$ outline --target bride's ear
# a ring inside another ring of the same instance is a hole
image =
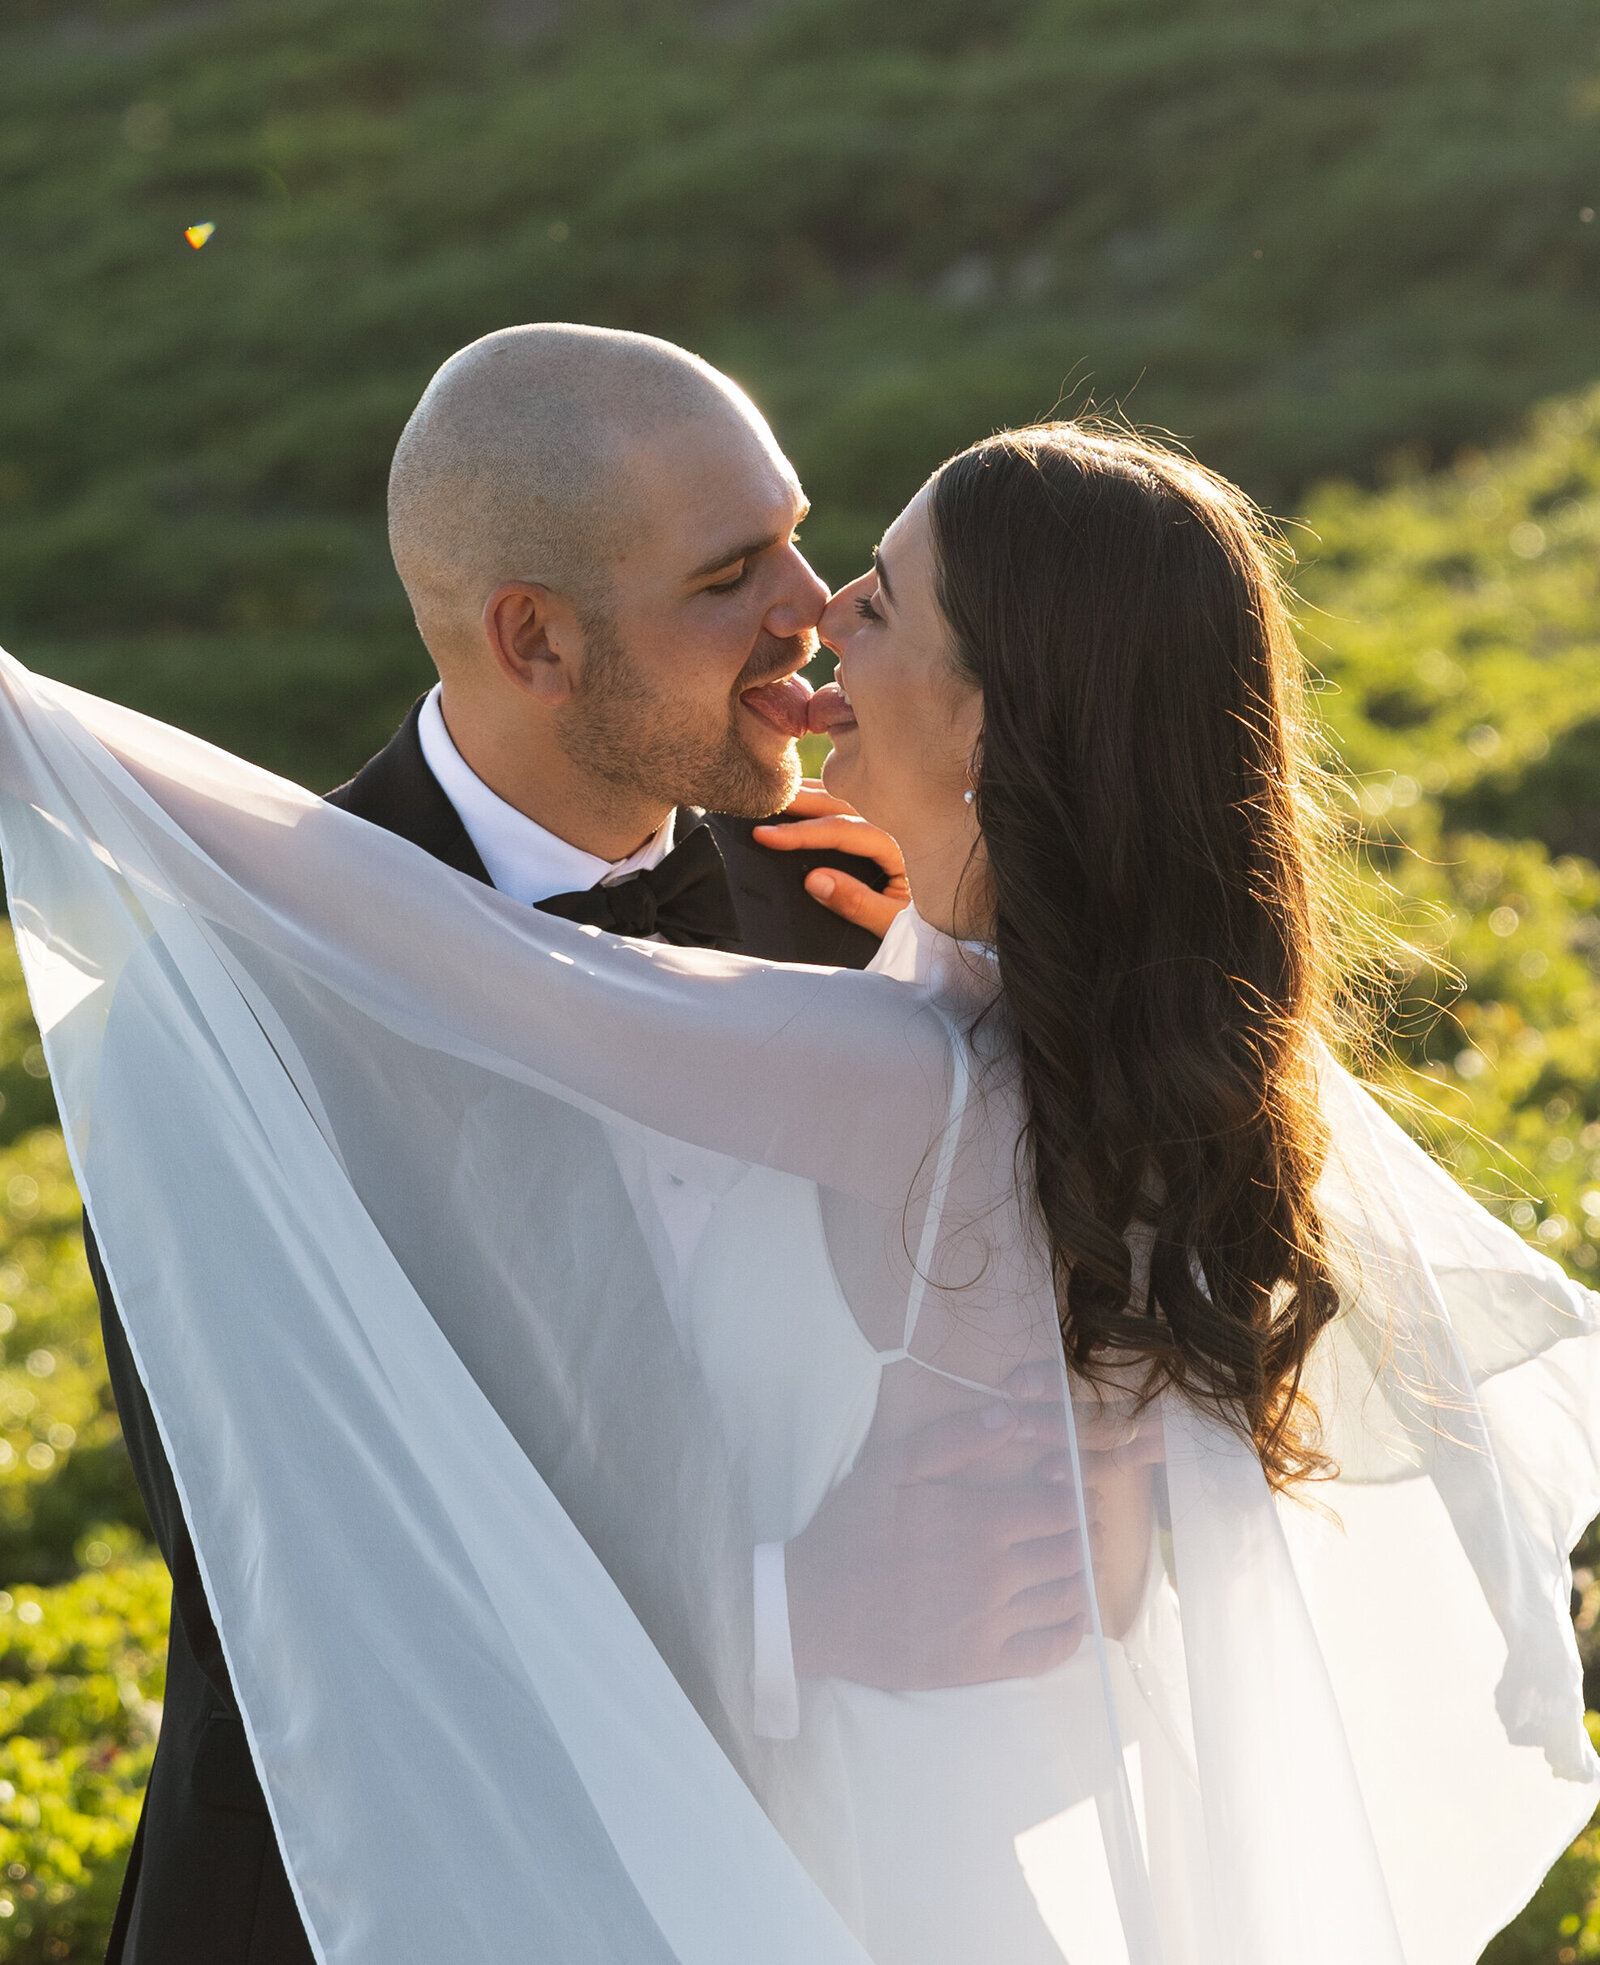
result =
[[[551,705],[565,701],[575,691],[577,663],[582,653],[582,632],[570,603],[547,587],[535,583],[506,582],[492,592],[483,608],[482,627],[489,651],[501,673],[518,688]]]

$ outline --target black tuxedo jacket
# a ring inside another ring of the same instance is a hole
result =
[[[100,1306],[108,1367],[129,1451],[174,1586],[166,1693],[159,1743],[114,1923],[106,1965],[314,1965],[273,1833],[170,1469],[88,1224],[84,1236]],[[806,872],[826,864],[883,887],[884,875],[869,862],[832,854],[773,853],[752,842],[752,822],[685,807],[678,815],[678,832],[709,824],[725,859],[743,938],[730,947],[771,960],[863,968],[877,948],[876,938],[828,913],[803,891]],[[329,795],[331,803],[413,842],[439,860],[487,884],[489,877],[454,808],[426,766],[417,732],[420,703],[393,740],[348,783]]]

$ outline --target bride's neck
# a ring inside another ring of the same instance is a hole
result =
[[[958,940],[987,941],[993,939],[993,906],[982,842],[973,827],[965,826],[938,839],[901,840],[912,898],[919,915],[932,927]]]

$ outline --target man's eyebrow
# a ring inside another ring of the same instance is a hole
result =
[[[873,563],[880,590],[884,598],[892,605],[894,604],[894,595],[881,550],[874,552]]]
[[[780,534],[771,533],[762,538],[741,544],[706,561],[686,576],[691,582],[742,560],[753,557],[780,542]],[[804,503],[792,523],[788,536],[803,523],[810,510],[809,503]]]
[[[694,569],[687,577],[691,581],[726,567],[734,563],[754,556],[768,549],[777,542],[778,534],[769,534],[763,538],[738,545],[711,558]]]

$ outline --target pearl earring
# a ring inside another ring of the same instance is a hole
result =
[[[975,789],[967,789],[963,795],[963,802],[970,807],[975,801],[976,793]]]

